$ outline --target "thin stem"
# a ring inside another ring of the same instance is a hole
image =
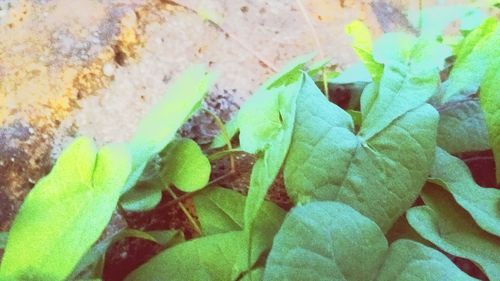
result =
[[[225,126],[220,118],[215,114],[211,111],[207,109],[204,109],[208,114],[212,116],[219,128],[225,139],[228,150],[233,150],[232,144],[231,143],[231,139],[227,131]],[[229,155],[230,159],[230,166],[232,171],[235,170],[235,161],[234,156],[231,154]]]
[[[296,0],[296,2],[309,28],[310,29],[318,49],[321,59],[325,59],[325,54],[322,47],[319,37],[309,16],[302,2],[302,0]],[[323,67],[322,73],[323,71],[322,79],[323,77],[323,83],[324,93],[328,99],[328,85],[326,77],[325,68],[327,67]]]
[[[227,154],[228,155],[231,157],[234,153],[243,152],[245,152],[241,149],[237,148],[233,149],[235,148],[231,149],[229,149],[221,151],[218,151],[212,154],[208,155],[208,159],[211,161],[220,159],[221,158]],[[231,166],[231,170],[233,170],[233,169]],[[232,166],[234,165],[230,165]]]
[[[179,200],[178,205],[187,218],[190,222],[197,233],[200,234],[202,233],[200,228],[197,223],[194,219],[189,211],[185,208],[184,204],[180,201]],[[178,199],[178,197],[172,190],[168,185],[166,188],[166,189],[169,194],[175,199]]]
[[[207,187],[203,188],[203,189],[188,193],[186,193],[180,196],[178,196],[161,207],[162,209],[164,208],[168,208],[176,204],[194,196],[199,193],[203,190],[210,186],[211,186],[228,177],[234,174],[236,172],[234,171],[230,171],[230,172],[211,181],[207,184]]]

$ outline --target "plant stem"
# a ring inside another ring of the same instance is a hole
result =
[[[186,193],[180,196],[178,196],[161,207],[161,209],[166,208],[168,208],[184,200],[192,197],[208,187],[215,184],[220,181],[234,174],[236,170],[234,170],[209,182],[206,187],[200,190],[194,191],[195,192]]]
[[[202,233],[200,228],[197,223],[194,219],[189,211],[185,208],[184,204],[180,201],[179,200],[178,205],[179,207],[185,215],[192,225],[195,231],[199,234],[201,234]],[[166,189],[169,194],[175,199],[178,199],[178,197],[172,190],[168,185],[166,188]]]
[[[204,109],[208,114],[212,116],[219,128],[225,139],[228,150],[233,150],[233,148],[231,143],[231,139],[227,131],[225,126],[220,118],[215,114],[211,111],[207,109]],[[229,155],[230,159],[230,166],[232,171],[236,170],[235,169],[235,161],[234,157],[232,154]]]

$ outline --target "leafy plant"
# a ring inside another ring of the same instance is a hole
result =
[[[462,153],[491,149],[495,155],[497,181],[500,181],[500,90],[498,85],[500,64],[500,30],[497,19],[487,19],[477,9],[464,7],[441,7],[436,10],[420,10],[417,26],[414,13],[409,13],[410,21],[421,29],[418,37],[402,33],[387,33],[373,43],[367,28],[358,20],[345,28],[361,61],[339,74],[327,69],[324,61],[311,64],[312,54],[297,58],[258,89],[233,120],[227,124],[208,150],[202,150],[194,141],[175,137],[175,132],[197,108],[214,78],[201,67],[193,67],[177,80],[163,100],[145,118],[132,141],[125,145],[111,145],[98,150],[88,138],[79,138],[65,150],[49,175],[40,181],[26,199],[10,231],[0,271],[0,280],[60,280],[78,276],[83,267],[95,265],[110,244],[126,234],[96,243],[117,205],[129,211],[142,211],[154,208],[166,190],[181,207],[198,233],[192,240],[171,242],[177,232],[163,232],[161,240],[152,234],[128,230],[128,234],[168,245],[166,249],[132,272],[125,280],[474,280],[450,260],[450,256],[462,257],[476,264],[490,280],[498,280],[500,271],[500,190],[478,186],[460,157]],[[255,159],[246,196],[215,184],[217,179],[210,181],[211,162],[229,156],[232,169],[237,169],[232,153],[253,154]],[[332,93],[323,93],[316,85],[325,81],[314,81],[318,76],[333,86],[340,85],[363,91],[360,95],[353,94],[346,109],[332,103]],[[265,198],[280,173],[287,193],[295,207],[288,212]],[[461,33],[453,41],[441,34],[445,27],[456,19],[462,19]],[[181,202],[192,196],[194,209],[191,213]],[[442,15],[436,22],[435,13]]]

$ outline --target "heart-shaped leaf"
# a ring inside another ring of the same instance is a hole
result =
[[[28,195],[20,209],[10,231],[8,240],[0,270],[0,280],[45,280],[49,281],[64,280],[69,275],[85,253],[89,250],[92,244],[97,240],[108,223],[116,207],[121,190],[131,170],[131,162],[128,152],[124,147],[112,146],[104,147],[98,152],[92,140],[85,138],[78,138],[62,154],[49,175],[39,181]]]
[[[206,186],[209,180],[211,170],[211,166],[209,161],[197,143],[190,139],[179,139],[169,144],[166,150],[162,155],[166,166],[164,170],[163,178],[167,183],[171,183],[180,190],[186,192],[192,192],[200,189]]]
[[[314,200],[328,200],[344,202],[376,222],[385,231],[408,209],[417,197],[433,162],[438,114],[429,104],[421,105],[399,117],[368,141],[355,135],[351,117],[339,107],[328,102],[315,86],[311,86],[299,94],[297,101],[297,114],[292,142],[284,169],[285,184],[290,197],[296,202],[302,203]],[[308,78],[305,83],[309,85],[314,85]],[[383,102],[376,99],[375,103]],[[368,131],[371,127],[365,127]]]

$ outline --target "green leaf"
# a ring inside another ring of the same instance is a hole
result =
[[[160,203],[162,196],[162,191],[164,187],[159,183],[155,181],[147,181],[145,182],[140,182],[132,189],[131,189],[121,196],[120,203],[123,209],[129,212],[142,212],[150,210],[156,207]]]
[[[177,245],[162,252],[134,271],[124,280],[129,281],[138,281],[143,280],[147,281],[168,279],[173,281],[198,280],[235,280],[240,274],[246,270],[248,248],[246,242],[246,237],[244,232],[240,231],[233,231],[194,239]],[[254,256],[258,256],[263,249],[254,247]]]
[[[439,80],[439,72],[444,66],[444,62],[451,52],[449,48],[432,40],[422,39],[416,39],[410,36],[399,33],[389,33],[380,39],[374,47],[374,58],[385,65],[384,72],[380,84],[378,92],[368,108],[370,111],[362,111],[363,117],[363,124],[360,135],[363,139],[367,140],[379,133],[396,120],[408,112],[422,105],[437,92]]]
[[[458,204],[467,211],[482,229],[495,235],[500,236],[500,190],[492,188],[483,188],[477,185],[471,175],[467,166],[459,159],[452,156],[445,151],[438,148],[436,151],[435,163],[431,172],[431,181],[440,185],[451,193]]]
[[[388,247],[387,242],[382,232],[376,224],[345,204],[334,202],[315,202],[306,205],[294,208],[285,220],[274,240],[273,247],[268,258],[263,280],[316,280],[373,280],[383,262],[384,257]]]
[[[472,278],[465,273],[459,270],[445,255],[438,251],[431,248],[410,240],[399,240],[392,244],[389,251],[384,264],[376,280],[380,281],[384,280],[389,281],[397,280],[414,281],[424,280],[429,281],[454,280],[464,280],[471,281],[476,279]]]
[[[481,85],[480,102],[484,112],[489,136],[489,141],[493,149],[496,165],[496,175],[497,183],[500,183],[500,82],[500,59],[497,58],[493,64],[491,64],[487,74]]]
[[[234,231],[244,230],[244,216],[245,196],[231,190],[222,188],[215,188],[203,192],[193,198],[198,218],[204,235],[210,235]],[[265,201],[259,211],[256,219],[255,232],[263,236],[268,238],[270,243],[274,235],[278,230],[285,216],[285,212],[280,208],[271,202]]]
[[[186,192],[192,192],[203,188],[208,184],[211,171],[211,166],[209,161],[197,143],[190,139],[179,139],[169,144],[165,152],[162,154],[166,167],[162,176],[167,183],[171,183],[180,190]]]
[[[500,30],[496,19],[492,18],[487,20],[479,27],[466,36],[457,55],[456,61],[444,86],[444,94],[441,102],[445,103],[453,99],[460,99],[464,96],[467,96],[476,93],[489,65],[494,62],[499,55],[498,47],[500,44]]]
[[[379,81],[383,71],[383,65],[375,61],[372,54],[372,40],[369,28],[362,22],[357,20],[352,22],[345,27],[345,32],[354,39],[353,48],[371,77],[375,81]]]
[[[157,280],[158,276],[168,276],[168,280],[232,280],[247,269],[248,255],[248,243],[246,232],[242,231],[244,227],[244,209],[245,197],[233,191],[221,188],[207,190],[193,198],[197,213],[203,232],[204,237],[189,241],[181,244],[163,252],[130,275],[126,280]],[[264,202],[263,206],[259,211],[256,224],[252,232],[252,262],[256,261],[263,251],[271,247],[272,239],[278,230],[286,213],[271,202]]]
[[[419,28],[421,36],[427,36],[435,38],[436,37],[443,34],[446,28],[452,23],[457,20],[462,21],[461,30],[470,30],[475,28],[483,22],[486,18],[486,17],[479,8],[459,5],[448,6],[436,6],[419,10],[412,10],[408,12],[408,17],[409,21],[415,28]]]
[[[491,149],[488,140],[488,133],[483,112],[480,106],[478,99],[468,98],[461,100],[453,101],[437,107],[440,114],[437,141],[438,145],[450,153],[459,153],[475,151],[481,151]]]
[[[205,95],[213,83],[214,76],[207,73],[206,68],[200,65],[196,65],[188,69],[178,78],[173,83],[168,90],[167,94],[152,108],[141,122],[137,131],[130,144],[133,166],[133,172],[129,178],[125,187],[124,192],[129,190],[138,180],[149,160],[164,149],[174,138],[177,131],[183,124],[199,107]]]
[[[423,189],[422,196],[425,202],[426,206],[414,207],[408,211],[407,217],[410,224],[421,236],[430,241],[444,251],[453,255],[469,259],[481,267],[491,280],[495,280],[500,274],[500,238],[486,232],[479,228],[469,214],[458,205],[454,201],[451,195],[438,186],[432,185],[428,185]]]
[[[308,88],[308,91],[301,91],[297,99],[297,112],[292,142],[284,168],[284,179],[288,194],[295,202],[302,203],[318,200],[327,200],[338,201],[348,204],[364,215],[373,220],[385,231],[407,210],[416,199],[421,188],[426,179],[434,159],[436,133],[438,118],[437,113],[429,104],[424,104],[404,114],[367,141],[354,134],[354,128],[351,117],[337,106],[328,102],[317,88]],[[362,128],[370,129],[363,121]],[[307,80],[304,85],[312,84]],[[399,95],[405,95],[405,90]]]
[[[10,231],[5,254],[0,269],[0,280],[64,280],[71,272],[82,257],[99,237],[108,223],[115,208],[122,188],[131,170],[130,157],[125,147],[112,146],[104,147],[98,152],[91,139],[85,138],[78,138],[62,154],[49,175],[39,181],[26,198],[17,215]]]
[[[296,100],[298,92],[303,90],[302,88],[305,75],[302,70],[305,63],[310,60],[310,55],[298,58],[292,62],[281,72],[269,80],[242,108],[238,116],[240,131],[240,144],[242,149],[251,153],[262,152],[254,165],[250,180],[249,192],[246,200],[244,216],[245,230],[250,234],[252,226],[269,188],[278,174],[286,156],[291,140],[295,116]]]
[[[231,139],[239,132],[238,122],[237,118],[233,118],[224,125],[227,134],[227,137],[224,132],[220,132],[213,140],[210,146],[210,148],[214,149],[219,148],[226,146],[227,142],[232,140]],[[226,137],[230,138],[226,140]]]
[[[329,80],[328,82],[334,84],[345,84],[364,83],[368,83],[372,81],[372,78],[365,65],[361,63],[355,63],[347,68],[337,76]]]
[[[298,91],[302,77],[302,70],[304,66],[311,58],[311,56],[304,56],[295,59],[282,71],[271,78],[243,105],[238,115],[238,126],[240,129],[240,145],[243,150],[249,153],[255,153],[265,150],[278,136],[283,130],[281,111],[288,110],[283,103],[285,100],[290,99],[294,92]]]
[[[413,241],[403,239],[391,244],[389,250],[387,242],[380,228],[373,222],[345,204],[334,202],[315,202],[306,205],[294,208],[286,219],[275,238],[272,249],[268,258],[263,280],[299,280],[304,281],[311,280],[344,280],[363,281],[376,280],[380,281],[405,280],[427,280],[431,281],[450,280],[475,280],[460,270],[443,254],[436,250]]]

